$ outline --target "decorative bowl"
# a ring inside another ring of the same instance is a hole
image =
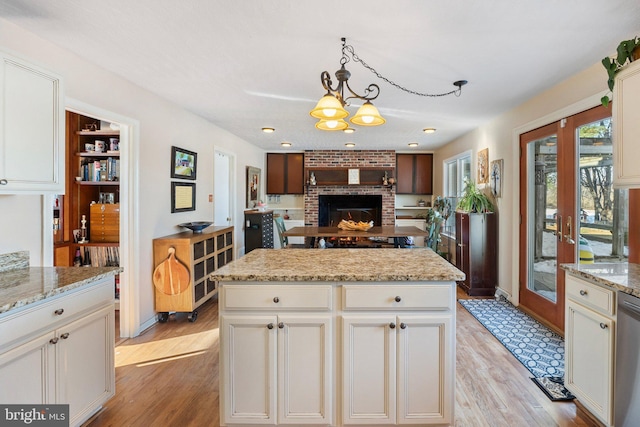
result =
[[[203,230],[213,224],[212,222],[203,221],[200,221],[196,222],[191,222],[183,223],[179,224],[179,226],[187,228],[193,231],[194,234],[198,234],[202,233]]]

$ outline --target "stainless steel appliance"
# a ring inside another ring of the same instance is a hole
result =
[[[614,403],[614,426],[619,427],[635,427],[640,426],[640,298],[618,291],[617,331],[616,340],[616,369]]]

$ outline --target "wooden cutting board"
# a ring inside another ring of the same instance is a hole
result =
[[[182,293],[189,288],[190,276],[189,269],[175,257],[175,248],[171,247],[168,250],[168,255],[166,259],[156,266],[153,275],[153,283],[157,290],[168,295],[177,295]]]

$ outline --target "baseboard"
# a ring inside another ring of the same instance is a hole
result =
[[[587,423],[588,427],[605,427],[605,425],[598,419],[587,409],[584,406],[577,398],[573,401],[576,407],[576,411],[580,413]]]

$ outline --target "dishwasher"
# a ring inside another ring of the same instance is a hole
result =
[[[616,362],[615,369],[616,373],[614,395],[614,426],[619,427],[635,427],[640,426],[640,298],[618,291],[617,333],[616,340]]]

